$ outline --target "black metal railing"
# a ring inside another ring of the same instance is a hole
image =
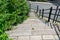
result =
[[[40,11],[39,12],[39,16],[38,14],[39,17],[42,16],[42,19],[44,17],[48,18],[48,22],[50,22],[50,20],[53,20],[53,22],[60,22],[59,20],[57,20],[60,15],[59,16],[60,10],[59,8],[58,5],[56,9],[52,9],[54,8],[52,7],[48,9],[42,9],[38,10],[38,5],[37,7],[37,11],[36,12]],[[44,14],[48,15],[48,17],[44,15]],[[53,16],[55,17],[51,18],[53,14]],[[47,11],[48,11],[49,9],[49,12],[44,12]],[[51,12],[56,11],[53,13]]]

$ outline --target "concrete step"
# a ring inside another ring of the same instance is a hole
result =
[[[35,36],[40,35],[56,35],[56,32],[54,30],[50,29],[42,29],[40,30],[34,30],[32,31],[32,35],[37,35]]]
[[[22,36],[10,37],[8,38],[13,38],[15,40],[58,40],[60,39],[56,36],[58,35],[42,35],[38,36]]]

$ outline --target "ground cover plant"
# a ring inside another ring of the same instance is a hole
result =
[[[0,40],[9,40],[9,39],[6,33],[5,32],[6,30],[10,30],[12,26],[13,25],[17,25],[15,24],[22,23],[28,16],[29,8],[27,2],[27,0],[0,0]]]

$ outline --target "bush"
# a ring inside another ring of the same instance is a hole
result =
[[[7,34],[3,31],[11,29],[12,26],[18,24],[18,23],[22,23],[28,16],[29,8],[26,0],[0,0],[0,40],[9,40]]]
[[[6,33],[4,33],[1,29],[0,32],[0,40],[10,40],[8,37]]]
[[[28,9],[27,1],[25,0],[0,0],[0,26],[1,24],[0,29],[5,30],[11,28],[12,25],[23,22],[28,16],[28,12],[29,8]]]
[[[6,33],[4,33],[0,35],[0,40],[9,40],[9,39]]]
[[[5,15],[1,14],[0,17],[0,29],[3,30],[11,29],[11,26],[15,23],[17,23],[22,20],[19,20],[22,18],[16,14],[3,14]]]

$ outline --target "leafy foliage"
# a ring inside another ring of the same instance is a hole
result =
[[[7,35],[7,34],[4,33],[0,35],[0,40],[8,40],[9,39]]]
[[[23,20],[27,18],[28,14],[28,10],[29,10],[27,3],[27,1],[25,0],[0,0],[0,29],[4,30],[3,29],[5,30],[11,27],[11,25],[23,22]]]
[[[6,33],[4,33],[1,29],[0,32],[0,40],[10,40],[8,37]]]
[[[29,8],[26,0],[0,0],[0,40],[8,40],[8,38],[7,34],[3,31],[11,29],[12,25],[17,25],[15,24],[22,23],[28,16],[28,12]]]

